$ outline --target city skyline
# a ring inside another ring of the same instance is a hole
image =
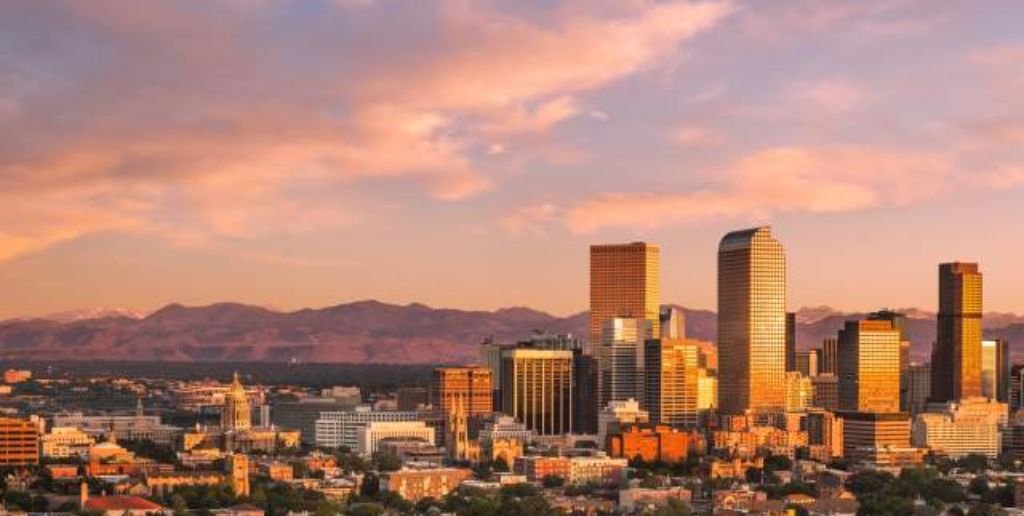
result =
[[[857,311],[885,306],[934,308],[933,264],[957,260],[982,263],[988,277],[986,306],[995,311],[1024,313],[1017,291],[1024,280],[1014,222],[1024,219],[1020,86],[1024,41],[1017,25],[1024,6],[1010,1],[965,5],[899,0],[878,3],[758,2],[427,2],[410,9],[382,0],[307,2],[147,3],[9,2],[0,7],[0,219],[0,319],[90,307],[156,308],[174,301],[194,305],[227,300],[290,309],[364,299],[470,309],[528,306],[561,315],[586,307],[586,246],[599,242],[651,241],[663,249],[661,298],[697,309],[714,307],[714,244],[731,228],[771,224],[789,249],[791,307],[826,305]]]

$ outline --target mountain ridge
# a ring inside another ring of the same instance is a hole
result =
[[[235,302],[225,302],[196,306],[172,303],[139,318],[117,311],[93,310],[102,316],[91,319],[48,320],[43,318],[0,321],[0,359],[44,359],[55,356],[74,359],[209,361],[270,361],[415,363],[461,363],[478,361],[478,343],[490,336],[502,341],[513,341],[528,337],[534,330],[588,335],[587,311],[560,317],[525,306],[512,306],[491,311],[436,308],[420,303],[401,305],[372,300],[362,300],[325,307],[283,311]],[[846,320],[863,317],[865,313],[841,311],[827,307],[810,307],[798,310],[797,341],[800,350],[818,346],[825,337],[834,336]],[[909,314],[907,329],[914,360],[926,361],[936,334],[934,317],[924,310],[906,309]],[[986,337],[1024,342],[1024,316],[995,314],[986,320]],[[686,313],[688,336],[713,343],[717,332],[717,317],[714,311],[693,309],[676,305]]]

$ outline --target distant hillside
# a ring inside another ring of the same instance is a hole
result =
[[[221,361],[283,361],[418,364],[471,362],[478,360],[478,344],[489,335],[503,342],[526,338],[534,329],[587,336],[587,312],[562,318],[520,306],[491,312],[431,308],[422,304],[398,305],[364,300],[325,308],[285,312],[235,303],[222,303],[194,308],[173,304],[140,318],[131,313],[96,311],[100,318],[63,317],[59,320],[37,319],[0,322],[0,359],[12,359]],[[798,320],[798,345],[802,348],[817,346],[827,336],[834,335],[846,320],[862,314],[846,314],[824,307],[802,310]],[[917,317],[909,320],[909,332],[917,359],[926,359],[935,335],[934,317],[922,311],[906,310]],[[716,340],[717,323],[714,311],[684,309],[687,316],[687,334],[692,338],[708,341]],[[1024,342],[1024,318],[1003,314],[986,320],[986,335]]]

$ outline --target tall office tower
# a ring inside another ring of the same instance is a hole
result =
[[[488,367],[480,366],[465,366],[461,367],[439,367],[434,369],[429,390],[429,401],[433,408],[444,414],[449,414],[456,403],[465,411],[467,417],[472,418],[478,416],[488,415],[493,412],[492,371]]]
[[[641,318],[650,321],[651,334],[645,338],[652,338],[660,335],[659,292],[659,263],[660,251],[658,246],[641,242],[627,244],[595,245],[590,247],[590,339],[586,352],[594,355],[601,340],[602,324],[611,318]]]
[[[904,406],[903,400],[905,400],[908,387],[907,382],[908,378],[907,373],[907,369],[910,363],[910,357],[911,345],[907,335],[907,319],[906,314],[886,308],[869,314],[865,319],[876,321],[888,321],[899,332],[900,338],[900,360],[899,364],[900,378],[900,393],[901,407]]]
[[[1008,400],[1011,412],[1024,408],[1024,364],[1016,364],[1011,367],[1010,374],[1008,394]]]
[[[698,419],[698,375],[699,371],[698,358],[699,348],[696,342],[679,339],[649,339],[645,345],[644,361],[645,385],[644,406],[653,422],[677,426],[696,426]]]
[[[995,340],[982,340],[981,378],[982,384],[982,396],[991,399],[1006,403],[1008,399],[1009,377],[1008,352],[1008,342],[1002,338]]]
[[[574,420],[573,427],[577,433],[586,434],[594,434],[597,430],[598,398],[598,364],[597,357],[579,352],[574,352],[573,373],[573,393],[575,398],[573,402],[574,412]]]
[[[907,370],[907,386],[906,397],[901,406],[901,410],[912,414],[916,414],[924,411],[931,393],[931,365],[928,363],[921,364],[911,363]]]
[[[809,406],[813,406],[814,386],[812,382],[812,378],[795,371],[786,372],[786,412],[804,412]]]
[[[839,410],[878,413],[899,412],[899,357],[900,335],[890,321],[872,320],[848,321],[839,333]]]
[[[796,314],[793,312],[787,312],[785,316],[785,369],[787,372],[792,371],[796,371],[796,355],[797,351],[796,346]]]
[[[643,402],[643,366],[644,342],[649,336],[649,321],[637,318],[612,318],[603,323],[602,338],[598,355],[599,375],[598,383],[599,407],[605,407],[609,402],[633,399]]]
[[[818,375],[820,370],[818,350],[809,350],[795,352],[793,370],[788,372],[798,372],[804,376],[809,377],[813,377]]]
[[[821,374],[811,378],[813,391],[812,402],[812,406],[831,411],[836,411],[839,405],[838,396],[838,378],[832,374]]]
[[[540,435],[557,435],[573,433],[572,419],[573,413],[573,352],[566,350],[553,350],[510,347],[502,351],[502,412],[512,416]]]
[[[976,263],[953,262],[939,265],[939,307],[936,343],[932,354],[932,400],[937,402],[956,401],[964,398],[981,396],[981,351],[982,329],[982,276]]]
[[[686,339],[685,322],[685,314],[682,309],[669,305],[662,305],[660,308],[660,326],[661,338],[670,339]]]
[[[819,374],[827,374],[838,375],[838,370],[837,364],[838,360],[838,339],[834,337],[828,337],[823,340],[821,351],[821,358],[819,370]]]
[[[718,325],[720,410],[724,414],[739,414],[749,409],[758,412],[783,412],[785,407],[786,262],[783,246],[772,235],[769,226],[728,233],[720,242],[718,253]]]

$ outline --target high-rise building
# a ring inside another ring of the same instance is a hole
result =
[[[1008,403],[1009,373],[1008,341],[1002,339],[983,340],[981,345],[982,353],[981,368],[982,396],[991,399]]]
[[[873,320],[847,321],[839,336],[839,405],[841,410],[880,413],[899,412],[899,353],[900,341],[899,331],[893,327],[890,321]]]
[[[1011,367],[1008,394],[1009,403],[1011,412],[1024,408],[1024,364],[1016,364]]]
[[[658,246],[642,242],[625,244],[593,245],[590,249],[590,338],[587,350],[588,354],[594,354],[597,346],[601,341],[602,328],[606,321],[613,318],[638,318],[650,321],[651,337],[660,336],[659,289],[659,264],[660,250]]]
[[[812,405],[814,392],[814,388],[811,377],[805,376],[799,372],[794,371],[786,372],[786,412],[802,412]]]
[[[812,402],[812,406],[831,411],[838,410],[839,406],[838,389],[838,378],[832,374],[820,374],[811,378],[813,391]]]
[[[669,305],[662,305],[660,308],[660,334],[661,338],[670,339],[686,339],[685,320],[685,314],[682,309]]]
[[[598,354],[599,374],[599,406],[606,406],[609,402],[630,399],[642,400],[643,392],[644,342],[650,338],[649,322],[639,318],[612,318],[605,321],[602,327],[602,338]]]
[[[648,340],[645,345],[645,387],[643,407],[648,411],[652,422],[677,426],[695,426],[698,421],[698,359],[699,347],[696,342],[678,339],[661,338]]]
[[[817,376],[820,370],[819,363],[819,350],[809,350],[805,351],[797,351],[794,356],[794,368],[790,371],[798,372],[804,376],[809,377]]]
[[[905,399],[900,401],[902,401],[901,410],[912,414],[916,414],[924,411],[931,393],[931,365],[928,363],[921,364],[911,363],[906,372],[907,378],[907,389]]]
[[[964,398],[981,396],[981,354],[983,301],[982,296],[982,275],[976,263],[953,262],[939,265],[939,304],[937,338],[932,357],[932,399],[937,402],[956,401]]]
[[[698,398],[697,405],[698,411],[711,411],[717,409],[718,403],[718,378],[710,374],[707,369],[702,368],[698,370]]]
[[[821,358],[819,370],[819,374],[829,374],[838,375],[838,370],[837,364],[838,362],[838,339],[835,337],[828,337],[823,340],[821,351]]]
[[[783,246],[772,236],[770,228],[766,226],[729,233],[720,242],[718,253],[718,325],[720,410],[726,414],[738,414],[748,410],[759,412],[781,412],[785,410],[786,300],[786,261]]]
[[[489,414],[494,411],[492,388],[492,371],[486,366],[447,366],[435,368],[433,372],[429,392],[429,401],[433,408],[444,414],[450,413],[454,404],[458,403],[466,412],[466,416],[470,418]]]
[[[511,347],[502,351],[502,412],[512,416],[540,435],[556,435],[573,433],[573,351]]]
[[[225,430],[246,430],[252,427],[251,409],[249,400],[245,390],[240,381],[237,373],[234,373],[232,382],[228,390],[225,395],[223,407],[221,413],[221,427]]]
[[[797,352],[796,341],[796,313],[792,312],[787,312],[785,322],[785,371],[797,371],[796,356]]]

